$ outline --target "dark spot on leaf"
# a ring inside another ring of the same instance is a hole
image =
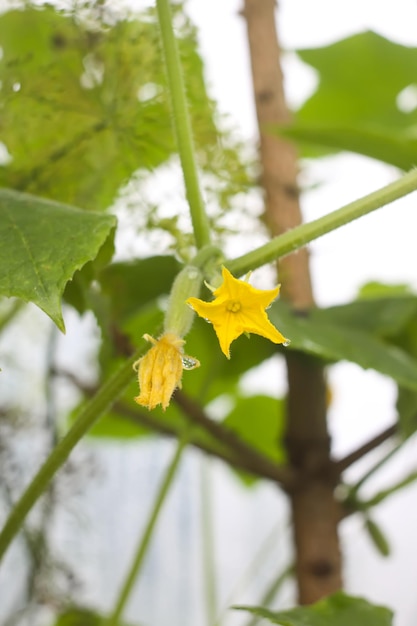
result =
[[[63,49],[66,47],[67,43],[65,36],[58,32],[52,36],[52,46],[57,49]]]

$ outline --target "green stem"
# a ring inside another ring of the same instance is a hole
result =
[[[394,493],[408,486],[413,483],[417,480],[417,471],[413,471],[407,476],[399,482],[388,488],[379,492],[368,500],[362,501],[361,505],[368,509],[374,506],[379,505],[381,502]]]
[[[259,248],[226,263],[227,268],[237,276],[243,275],[249,271],[266,264],[297,250],[309,242],[379,208],[412,192],[417,189],[417,170],[413,170],[398,180],[370,194],[312,222],[299,226],[273,239]]]
[[[188,442],[189,434],[185,434],[179,441],[175,454],[167,470],[160,486],[144,532],[137,547],[133,561],[130,569],[122,587],[114,610],[112,614],[106,622],[106,626],[117,626],[124,610],[138,576],[145,556],[162,507],[165,501],[173,482],[184,448]]]
[[[178,48],[173,29],[171,8],[169,0],[156,0],[160,28],[172,106],[174,126],[184,179],[187,199],[189,204],[196,244],[199,249],[210,243],[210,231],[209,224],[200,190],[191,127],[188,110]]]
[[[110,378],[80,412],[78,418],[63,439],[53,449],[21,497],[12,510],[0,534],[0,561],[7,549],[21,527],[27,515],[33,506],[46,489],[55,474],[64,463],[75,446],[93,425],[114,402],[120,394],[127,386],[132,378],[132,364],[143,354],[145,343],[142,348],[132,357],[116,372]]]
[[[203,559],[205,590],[205,594],[208,626],[219,626],[221,622],[216,620],[217,605],[216,580],[214,560],[215,560],[214,549],[213,526],[213,512],[212,501],[210,467],[207,459],[203,458],[200,467],[201,507],[201,516],[203,547]]]

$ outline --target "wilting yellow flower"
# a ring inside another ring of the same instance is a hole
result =
[[[228,359],[230,356],[230,344],[243,333],[253,333],[263,336],[277,344],[286,344],[290,342],[272,325],[267,316],[265,310],[279,294],[279,286],[271,290],[260,290],[253,287],[246,282],[235,278],[224,266],[222,270],[223,282],[221,286],[213,290],[214,300],[208,303],[194,297],[187,298],[187,303],[201,316],[213,324],[221,349]]]
[[[165,411],[169,404],[172,394],[177,387],[181,388],[181,382],[183,369],[193,369],[201,364],[196,360],[185,355],[183,350],[184,340],[172,332],[166,332],[157,340],[147,334],[143,335],[145,339],[153,344],[152,348],[132,366],[138,371],[138,378],[140,389],[139,397],[134,398],[137,403],[152,410],[160,403]]]

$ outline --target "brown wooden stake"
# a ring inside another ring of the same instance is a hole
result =
[[[289,461],[294,468],[302,472],[305,477],[298,489],[289,493],[291,501],[299,601],[303,604],[311,603],[339,589],[342,585],[341,562],[338,534],[338,523],[341,518],[339,506],[334,496],[334,488],[337,481],[330,455],[330,444],[326,419],[326,388],[323,368],[317,360],[296,352],[286,351],[286,358],[288,377],[288,415],[286,433],[286,443]],[[243,16],[246,20],[256,109],[260,136],[260,155],[262,170],[262,183],[265,193],[266,216],[273,235],[278,235],[300,224],[302,220],[299,202],[297,154],[294,145],[270,133],[270,126],[289,122],[290,115],[285,99],[280,49],[276,29],[274,0],[244,0]],[[304,249],[279,261],[279,279],[282,285],[281,297],[287,299],[297,311],[303,312],[314,305],[307,250]]]

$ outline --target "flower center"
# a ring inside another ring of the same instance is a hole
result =
[[[240,311],[242,307],[240,301],[236,300],[231,300],[226,303],[226,310],[233,313],[236,313]]]

